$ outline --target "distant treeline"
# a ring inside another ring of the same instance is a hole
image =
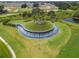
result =
[[[28,2],[32,3],[36,3],[34,2],[41,3],[39,2],[44,3],[53,3],[58,2],[59,3],[64,2],[75,3],[79,3],[79,1],[0,1],[0,3],[30,3]]]

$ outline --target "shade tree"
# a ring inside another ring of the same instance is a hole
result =
[[[27,6],[27,4],[25,3],[21,5],[21,8],[26,8]]]
[[[33,7],[39,7],[39,3],[35,2],[33,3]]]
[[[65,10],[71,7],[71,5],[69,3],[65,2],[55,2],[55,4],[59,9],[64,10]]]
[[[4,5],[0,5],[0,14],[5,13],[8,11],[4,9]]]

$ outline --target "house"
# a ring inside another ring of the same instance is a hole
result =
[[[52,11],[58,11],[58,7],[52,4],[46,3],[44,5],[40,5],[40,7],[39,8],[47,12]]]
[[[7,10],[9,12],[18,12],[19,11],[18,8],[14,7],[4,7],[4,10]]]

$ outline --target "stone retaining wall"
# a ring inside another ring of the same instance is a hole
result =
[[[22,26],[24,25],[18,24],[16,26],[19,32],[23,35],[30,38],[46,38],[56,34],[57,32],[58,34],[58,29],[54,24],[54,26],[50,31],[42,32],[34,32],[28,31]]]

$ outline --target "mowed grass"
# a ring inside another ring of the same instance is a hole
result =
[[[72,16],[75,11],[71,10],[61,10],[63,11],[60,10],[56,12],[56,14],[62,21],[62,19],[72,17]]]
[[[24,41],[23,44],[19,39],[18,41],[19,37],[21,39],[23,39],[16,34],[16,29],[8,26],[4,26],[0,24],[0,36],[3,37],[3,40],[4,38],[7,43],[8,41],[8,44],[12,47],[15,52],[17,57],[29,57],[26,52],[27,48],[26,50],[26,45],[23,45]],[[14,36],[15,34],[15,38]],[[8,33],[8,31],[9,31],[9,32]],[[11,33],[12,33],[12,34],[11,35]],[[16,36],[17,36],[17,37],[16,38]],[[4,54],[5,56],[5,53]],[[23,53],[23,54],[22,55],[22,53]]]
[[[31,43],[33,44],[28,46],[30,46],[28,49],[28,51],[32,57],[51,57],[49,58],[54,57],[55,57],[59,54],[61,47],[63,47],[68,41],[70,37],[71,33],[70,29],[68,29],[70,28],[65,25],[65,24],[57,22],[58,23],[54,23],[57,25],[59,29],[59,33],[49,38],[41,39],[30,39]],[[66,29],[67,27],[67,30],[64,29]],[[64,32],[64,30],[65,30],[65,31]],[[28,39],[29,39],[29,38],[28,37]]]
[[[51,39],[48,44],[51,48],[56,48],[61,49],[61,47],[65,45],[69,40],[71,35],[71,31],[68,26],[63,23],[61,23],[57,22],[56,24],[59,29],[59,33],[54,37],[51,37]]]
[[[10,58],[11,56],[11,54],[7,47],[3,44],[4,43],[0,41],[0,58],[7,58],[5,57]]]
[[[69,58],[79,58],[79,24],[69,23],[71,22],[65,22],[67,26],[68,25],[70,28],[72,33],[71,37],[69,41],[66,45],[66,46],[63,47],[59,55],[58,56],[58,57]]]
[[[56,57],[59,53],[61,49],[61,47],[62,47],[68,42],[70,35],[70,30],[65,24],[61,23],[57,22],[59,23],[55,23],[58,27],[60,30],[61,31],[57,34],[49,38],[43,39],[32,39],[25,37],[18,32],[16,28],[8,26],[3,26],[5,25],[0,24],[0,36],[1,36],[8,42],[15,52],[17,57],[31,57],[29,58],[37,57],[41,58],[42,57],[47,57],[51,58],[52,57]],[[65,30],[66,29],[68,30]]]
[[[30,21],[25,23],[24,22],[24,26],[27,30],[31,31],[38,32],[48,31],[53,28],[53,23],[49,21],[47,21],[43,24],[39,25],[41,24],[37,24],[33,22],[35,21]]]

